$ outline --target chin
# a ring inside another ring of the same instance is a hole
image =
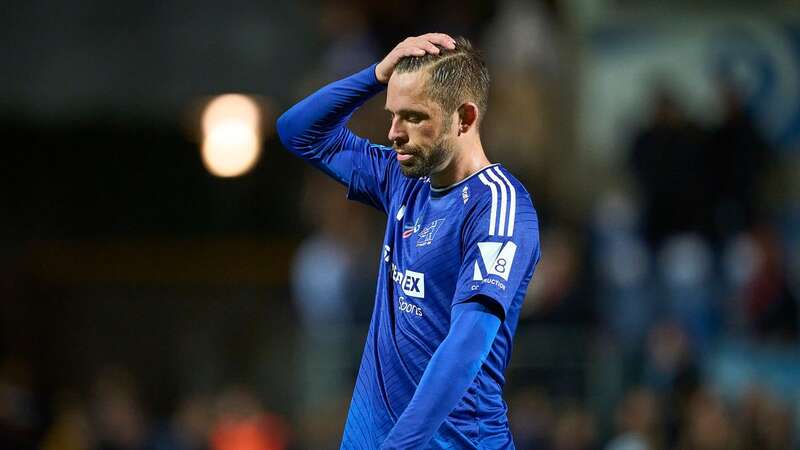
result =
[[[400,168],[403,175],[409,178],[419,178],[431,175],[422,168],[417,166],[405,166],[401,165]]]

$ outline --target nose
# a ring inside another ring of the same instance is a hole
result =
[[[388,138],[391,143],[396,147],[402,146],[404,144],[408,141],[408,136],[399,123],[399,118],[395,117],[392,121],[389,131]]]

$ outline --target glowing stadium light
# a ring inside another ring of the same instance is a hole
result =
[[[202,158],[205,166],[213,175],[221,177],[234,177],[244,174],[254,166],[260,155],[261,131],[259,126],[261,113],[257,103],[244,95],[234,94],[227,94],[215,98],[206,107],[203,113],[202,123],[203,133]]]

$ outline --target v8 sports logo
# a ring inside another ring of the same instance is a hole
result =
[[[392,264],[392,279],[399,284],[405,295],[416,298],[424,298],[425,292],[424,273],[417,272],[409,270],[402,271],[398,270],[395,264]]]
[[[473,273],[473,281],[483,281],[485,277],[495,275],[507,281],[513,262],[517,247],[514,242],[509,241],[505,243],[497,242],[481,242],[477,244],[480,252],[480,259],[476,259],[474,263]],[[479,261],[482,262],[483,270],[480,266]]]

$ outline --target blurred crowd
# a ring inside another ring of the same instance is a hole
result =
[[[664,85],[653,88],[651,112],[638,130],[632,130],[627,162],[628,184],[600,193],[581,235],[562,226],[543,227],[543,260],[527,303],[529,315],[521,320],[533,327],[560,321],[591,328],[593,364],[589,377],[592,389],[550,387],[547,380],[528,384],[510,398],[512,421],[520,449],[687,450],[746,449],[791,449],[800,446],[797,379],[800,374],[800,361],[797,357],[798,336],[797,271],[792,271],[785,253],[789,247],[776,202],[785,196],[768,191],[775,177],[778,154],[762,135],[734,83],[722,76],[716,80],[722,112],[716,123],[704,126],[691,118],[678,98]]]
[[[524,449],[584,450],[595,449],[618,450],[670,449],[683,450],[760,449],[796,449],[793,437],[793,415],[786,403],[755,388],[736,404],[727,403],[705,385],[683,386],[683,390],[660,394],[657,390],[640,386],[629,389],[614,410],[609,412],[609,417],[603,417],[574,402],[557,402],[535,389],[519,393],[510,401],[517,448]],[[600,423],[605,420],[613,421],[611,432],[606,436]]]
[[[232,385],[221,388],[219,392],[188,395],[178,400],[172,411],[161,417],[156,416],[143,404],[135,377],[125,369],[118,367],[102,368],[85,387],[59,390],[53,393],[39,390],[27,364],[23,361],[8,359],[0,365],[0,442],[3,449],[84,450],[278,450],[287,449],[293,434],[286,418],[267,410],[253,390],[243,385]]]

